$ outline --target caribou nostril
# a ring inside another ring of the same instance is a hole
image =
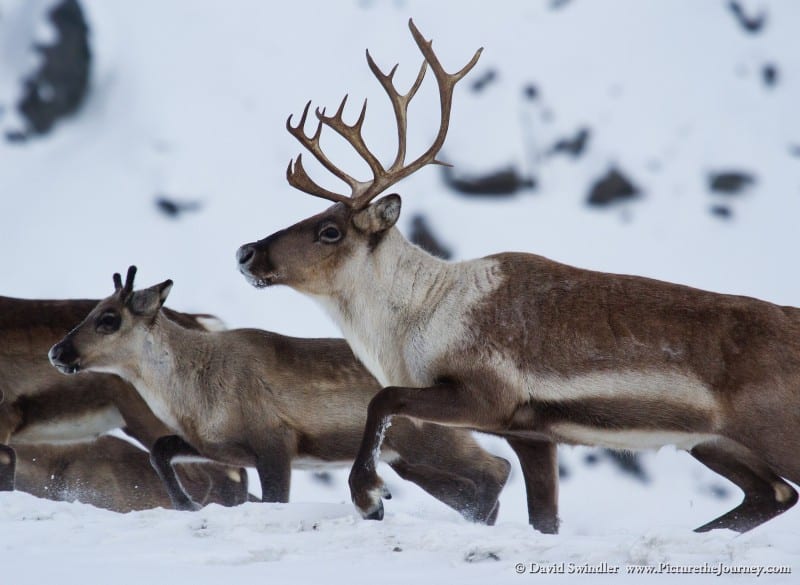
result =
[[[243,245],[237,252],[237,258],[240,265],[246,265],[251,261],[255,254],[255,248],[251,245]]]
[[[56,344],[52,346],[48,353],[49,360],[53,363],[59,361],[63,352],[62,348],[60,344]]]

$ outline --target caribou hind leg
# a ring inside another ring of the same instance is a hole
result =
[[[0,444],[0,491],[13,491],[15,486],[16,456],[15,450],[11,447],[4,444]]]
[[[750,530],[791,508],[798,501],[798,495],[794,488],[773,472],[768,465],[748,450],[730,441],[722,441],[705,443],[695,446],[690,452],[694,457],[711,469],[727,478],[743,490],[745,498],[739,506],[695,530],[697,532],[704,532],[720,528],[743,532]]]

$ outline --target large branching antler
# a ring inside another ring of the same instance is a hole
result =
[[[311,102],[307,102],[297,126],[291,125],[292,115],[287,120],[287,129],[325,168],[350,187],[351,193],[347,195],[336,193],[322,187],[311,179],[302,164],[302,154],[290,162],[287,171],[287,180],[293,186],[309,194],[336,202],[341,202],[356,210],[364,208],[381,192],[428,164],[445,164],[435,158],[444,143],[449,125],[454,87],[476,64],[483,49],[478,49],[470,61],[458,72],[450,74],[445,71],[432,49],[432,41],[426,41],[413,22],[409,19],[409,27],[416,43],[425,58],[410,91],[401,95],[394,85],[393,78],[398,66],[396,65],[386,74],[381,71],[367,50],[366,55],[369,67],[386,92],[392,104],[397,125],[398,147],[396,157],[387,170],[365,144],[362,133],[367,104],[365,100],[358,118],[353,124],[344,123],[343,116],[347,95],[333,116],[326,115],[325,110],[316,109],[315,114],[318,120],[317,128],[310,137],[304,130]],[[405,164],[407,145],[407,113],[409,104],[419,89],[428,67],[433,71],[439,90],[441,111],[439,131],[430,147],[410,164]],[[349,175],[332,163],[321,149],[320,139],[323,126],[330,127],[346,140],[370,167],[373,179],[362,182]]]

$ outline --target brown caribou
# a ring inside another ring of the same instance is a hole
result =
[[[0,491],[15,489],[16,448],[44,444],[89,441],[110,430],[121,428],[148,449],[169,430],[153,413],[131,385],[114,375],[98,374],[68,378],[53,369],[47,357],[48,349],[79,322],[97,304],[97,300],[36,300],[0,297],[0,435]],[[213,464],[202,466],[180,466],[178,472],[190,493],[200,501],[213,501],[227,505],[236,505],[248,500],[246,471]],[[219,328],[219,321],[208,315],[190,315],[166,309],[165,313],[180,326],[192,329]]]
[[[159,507],[170,508],[172,504],[165,486],[151,465],[148,453],[125,440],[111,435],[104,435],[94,440],[58,444],[46,443],[13,445],[16,455],[15,489],[43,498],[59,501],[80,502],[122,513]],[[218,482],[217,465],[185,463],[181,465],[181,483],[202,506],[211,503],[229,505],[242,502],[246,497],[246,471],[229,467],[224,482]]]
[[[558,531],[556,443],[598,445],[621,449],[643,449],[675,444],[743,489],[745,499],[738,507],[697,529],[728,528],[745,532],[795,505],[798,493],[786,480],[800,481],[800,310],[746,297],[718,294],[645,278],[596,272],[568,266],[533,254],[505,253],[463,262],[443,262],[408,242],[396,227],[402,200],[395,193],[373,201],[382,191],[426,165],[435,164],[447,132],[454,87],[478,61],[480,49],[462,70],[450,75],[411,21],[411,33],[425,60],[408,94],[400,95],[392,81],[395,69],[384,75],[367,52],[368,65],[390,97],[396,119],[399,144],[396,157],[387,169],[367,147],[362,137],[365,108],[352,126],[343,121],[344,102],[333,117],[317,109],[318,126],[310,137],[305,132],[308,104],[297,126],[286,127],[323,166],[349,186],[350,194],[339,194],[318,186],[305,171],[299,155],[286,172],[290,185],[336,203],[327,210],[238,250],[239,271],[255,286],[287,285],[319,302],[339,326],[356,354],[385,387],[370,403],[363,441],[349,478],[353,501],[364,517],[382,517],[381,482],[374,463],[384,429],[394,415],[504,436],[519,458],[526,482],[530,523],[544,533]],[[430,148],[406,164],[407,109],[428,66],[433,71],[440,93],[440,127]],[[373,178],[361,182],[333,165],[320,148],[320,135],[325,126],[344,137],[371,168]]]
[[[171,464],[174,459],[201,457],[232,465],[254,466],[259,474],[264,502],[288,502],[291,468],[352,461],[358,450],[368,403],[381,386],[356,359],[344,340],[335,339],[296,339],[257,329],[240,329],[212,332],[187,330],[165,317],[161,308],[173,284],[170,280],[146,289],[133,291],[134,267],[130,267],[124,286],[120,274],[114,274],[115,292],[99,303],[75,329],[49,351],[52,364],[64,373],[97,372],[114,373],[132,384],[157,416],[172,430],[172,434],[158,439],[152,449],[152,463],[165,482],[177,508],[194,509],[195,504],[174,478]],[[467,432],[434,425],[418,425],[407,421],[388,430],[386,460],[393,469],[472,521],[494,523],[498,510],[497,498],[509,474],[509,462],[484,451]]]

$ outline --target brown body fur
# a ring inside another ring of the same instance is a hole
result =
[[[482,332],[480,345],[472,345],[475,354],[447,355],[449,361],[462,359],[458,372],[495,351],[511,358],[519,368],[535,375],[555,375],[567,378],[592,372],[658,369],[694,376],[710,389],[720,408],[711,418],[690,411],[665,409],[663,401],[639,404],[640,411],[627,412],[612,398],[593,405],[582,402],[578,409],[596,413],[594,424],[607,427],[669,429],[717,433],[745,444],[770,459],[770,454],[800,448],[800,442],[772,429],[800,429],[800,309],[780,306],[748,297],[718,294],[641,277],[607,274],[573,268],[538,256],[523,254],[498,255],[504,284],[471,314],[477,330]],[[776,461],[770,463],[794,481],[800,481],[800,464]],[[510,424],[526,410],[524,406],[510,414]],[[515,326],[521,314],[525,315],[525,328]]]

